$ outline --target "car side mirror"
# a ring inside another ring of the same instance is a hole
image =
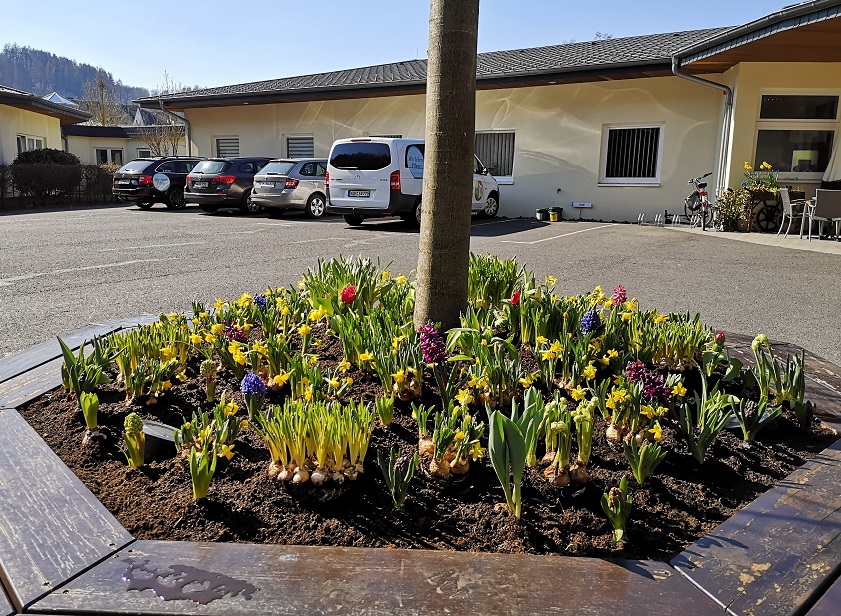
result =
[[[489,173],[489,169],[486,167],[482,167],[480,172],[482,176],[483,175],[488,175]]]

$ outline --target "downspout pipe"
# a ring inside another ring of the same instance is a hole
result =
[[[682,71],[678,56],[672,56],[672,73],[676,76],[705,86],[714,88],[724,92],[726,98],[722,129],[721,133],[720,154],[716,172],[716,194],[720,194],[727,188],[724,184],[724,178],[726,174],[727,152],[732,126],[732,117],[734,96],[733,91],[729,86],[689,74]]]
[[[182,117],[166,109],[162,100],[160,101],[160,107],[161,111],[178,121],[183,122],[185,126],[185,136],[187,152],[187,156],[191,156],[191,127],[190,123],[186,118],[186,116]]]

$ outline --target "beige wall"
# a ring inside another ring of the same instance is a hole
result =
[[[722,96],[714,90],[677,78],[670,77],[610,82],[482,91],[477,92],[477,130],[515,130],[514,184],[501,186],[501,216],[534,216],[536,207],[564,206],[564,218],[579,216],[569,208],[572,201],[593,202],[593,209],[583,211],[581,216],[605,220],[635,220],[641,210],[650,214],[681,209],[683,198],[688,194],[687,179],[714,169]],[[241,155],[286,156],[284,142],[287,135],[313,135],[316,155],[326,157],[334,140],[369,133],[397,133],[409,138],[424,137],[424,96],[401,96],[369,99],[194,109],[186,111],[192,130],[193,153],[210,157],[214,138],[239,136]],[[663,124],[663,151],[660,185],[639,187],[598,185],[604,126],[627,124]]]
[[[77,156],[83,164],[96,164],[95,150],[100,148],[119,149],[123,150],[123,162],[126,163],[138,157],[138,149],[149,149],[148,145],[139,139],[129,138],[111,138],[76,136],[67,136],[67,150]],[[178,155],[185,155],[187,146],[183,142],[179,147]]]
[[[762,95],[774,93],[783,94],[828,94],[841,95],[841,63],[743,63],[724,74],[724,81],[734,89],[734,115],[733,130],[729,146],[729,159],[727,184],[732,187],[738,186],[744,178],[744,162],[755,163],[757,127]],[[805,189],[810,197],[819,185],[819,181],[805,181],[801,178],[789,178],[780,182],[798,185]],[[838,123],[832,123],[826,128],[836,130],[835,143],[841,136]]]
[[[63,149],[63,145],[61,140],[60,123],[58,119],[42,114],[5,105],[0,105],[0,164],[9,164],[17,157],[17,135],[22,134],[35,137],[45,138],[45,148]]]

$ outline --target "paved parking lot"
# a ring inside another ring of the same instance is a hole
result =
[[[380,221],[349,229],[338,217],[314,222],[294,214],[278,219],[229,213],[206,215],[194,206],[170,211],[159,205],[147,211],[125,206],[0,215],[0,357],[81,325],[146,313],[189,309],[191,300],[238,297],[243,291],[255,293],[266,287],[292,283],[320,257],[361,254],[393,263],[392,270],[408,274],[416,267],[418,232],[399,221]],[[773,338],[795,342],[837,363],[841,363],[841,289],[839,283],[840,255],[735,241],[722,234],[681,233],[670,229],[584,222],[542,223],[528,219],[475,221],[472,230],[472,250],[516,257],[539,275],[556,275],[560,292],[578,294],[600,284],[607,290],[620,283],[645,306],[656,306],[662,310],[698,312],[713,327],[750,334],[764,332]]]

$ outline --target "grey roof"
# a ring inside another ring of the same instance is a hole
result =
[[[90,118],[90,114],[75,108],[46,100],[32,93],[0,85],[0,104],[4,104],[27,109],[27,110],[57,118],[62,125],[81,122]]]
[[[669,63],[673,54],[680,49],[723,32],[730,28],[709,29],[619,38],[514,50],[480,53],[477,59],[477,79],[479,84],[507,78]],[[379,87],[398,87],[426,83],[427,60],[410,60],[399,62],[337,71],[166,94],[160,98],[165,102],[185,102],[194,99],[256,95]],[[138,98],[139,103],[157,102],[157,97]]]

